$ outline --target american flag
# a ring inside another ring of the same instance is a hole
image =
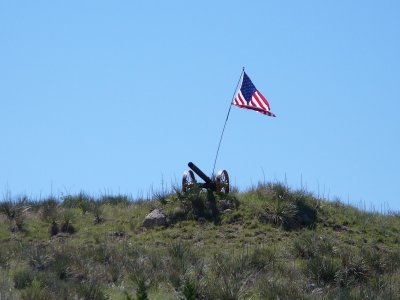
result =
[[[242,82],[240,88],[237,93],[234,99],[232,104],[241,108],[249,109],[254,110],[266,115],[274,117],[276,116],[270,110],[270,106],[267,100],[256,88],[248,76],[244,71],[243,73]]]

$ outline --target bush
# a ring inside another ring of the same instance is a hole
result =
[[[56,199],[51,197],[44,201],[40,204],[41,208],[41,219],[49,222],[54,222],[57,220],[58,216],[58,203]]]
[[[278,259],[276,251],[271,248],[256,248],[251,254],[249,258],[252,266],[254,268],[257,270],[261,270],[275,265]]]
[[[68,195],[63,198],[63,206],[67,208],[80,208],[82,212],[83,215],[87,213],[90,209],[91,204],[94,200],[89,196],[83,192],[80,192],[77,196]]]
[[[49,234],[50,236],[54,236],[58,234],[60,230],[60,229],[58,225],[55,220],[51,223],[51,224],[49,228]]]
[[[13,280],[14,280],[14,287],[17,289],[23,289],[27,287],[31,284],[34,279],[34,277],[32,271],[28,269],[21,269],[23,270],[18,270],[15,272]]]
[[[363,247],[360,254],[363,260],[370,271],[377,274],[381,274],[389,267],[391,262],[386,262],[384,259],[384,255],[382,251],[380,251],[374,247]]]
[[[335,250],[334,246],[334,242],[328,237],[323,236],[319,236],[313,232],[306,232],[294,241],[293,246],[293,251],[295,256],[301,258],[308,258],[306,259],[312,258],[318,255],[333,255]]]
[[[184,283],[183,288],[183,294],[185,298],[185,300],[194,300],[198,299],[198,297],[196,289],[196,285],[194,281],[194,280],[187,278]]]
[[[128,258],[126,264],[126,268],[129,277],[132,281],[138,285],[143,281],[148,286],[152,285],[156,281],[158,274],[158,272],[162,273],[163,267],[163,262],[161,256],[157,255],[153,253],[148,253],[144,249],[136,248],[132,248],[127,251]]]
[[[94,224],[99,224],[104,222],[103,211],[103,207],[102,203],[98,202],[93,202],[91,206],[91,212],[93,213],[94,217]]]
[[[317,255],[307,261],[306,266],[306,274],[316,281],[319,284],[325,284],[329,283],[334,282],[340,269],[340,261],[334,257],[330,257],[321,255]]]
[[[104,291],[101,285],[97,283],[94,281],[89,281],[91,282],[87,282],[81,283],[78,289],[78,293],[83,299],[92,300],[104,300],[109,299],[109,297]]]
[[[106,243],[101,243],[95,248],[94,255],[94,259],[98,262],[105,266],[106,270],[106,273],[108,277],[113,283],[117,283],[122,277],[125,270],[126,261],[126,257],[117,251],[117,250],[113,244],[104,242]]]
[[[106,196],[102,196],[100,200],[100,203],[104,204],[113,205],[124,205],[126,206],[130,204],[131,202],[127,196],[121,195],[114,196],[110,195],[104,195]]]
[[[10,281],[10,279],[7,272],[0,272],[0,299],[13,299],[13,293],[12,295],[13,290],[12,288],[12,284]]]
[[[294,202],[296,206],[297,210],[295,217],[295,221],[297,222],[293,225],[300,227],[314,227],[317,221],[317,210],[316,208],[318,205],[317,201],[310,195],[302,191],[294,192],[293,195]]]
[[[186,268],[190,258],[192,254],[192,251],[189,244],[181,241],[174,241],[173,243],[172,241],[167,250],[170,256],[176,267],[180,267],[184,270]]]
[[[400,268],[400,249],[395,250],[391,251],[386,255],[385,260],[387,261],[388,267],[386,270],[386,271],[390,271],[388,272],[393,273],[399,270]]]
[[[56,252],[54,259],[51,266],[52,271],[56,274],[57,278],[61,280],[65,280],[68,276],[69,268],[72,262],[71,258],[68,254]]]
[[[302,295],[301,290],[297,289],[296,285],[289,281],[285,280],[282,278],[277,278],[272,276],[268,276],[264,275],[261,279],[259,288],[261,299],[308,299]]]
[[[211,290],[210,292],[215,299],[237,299],[244,295],[247,282],[255,270],[251,266],[251,262],[249,256],[243,255],[230,256],[223,254],[217,254],[214,258],[211,265],[212,275],[213,275],[209,284]]]
[[[158,191],[153,194],[153,199],[154,199],[160,203],[160,204],[164,206],[165,205],[168,203],[169,199],[172,195],[172,193],[165,190],[160,190],[162,191]]]
[[[5,247],[1,247],[0,250],[0,269],[3,268],[7,268],[9,265],[9,261],[12,256],[10,250]]]
[[[23,198],[16,202],[8,201],[6,201],[0,204],[0,213],[1,213],[6,216],[7,219],[10,225],[10,230],[13,232],[23,231],[24,222],[25,218],[25,212],[31,207],[26,205],[26,198]]]
[[[183,220],[198,220],[196,221],[205,220],[212,221],[215,223],[220,223],[220,212],[227,209],[234,209],[239,206],[239,202],[235,196],[222,193],[216,193],[210,190],[201,189],[197,187],[194,187],[185,192],[177,191],[175,197],[171,197],[171,200],[165,204],[165,209],[167,216],[171,223]]]
[[[33,268],[37,270],[45,270],[50,264],[52,260],[52,257],[46,245],[37,243],[25,247],[25,254],[27,258],[29,265]]]
[[[281,183],[267,184],[260,184],[249,192],[258,196],[258,198],[265,202],[266,202],[264,212],[259,216],[260,222],[268,222],[280,226],[287,230],[295,229],[307,226],[309,227],[313,227],[317,221],[317,212],[316,208],[318,204],[316,200],[311,195],[301,191],[292,192],[287,186]]]
[[[368,275],[368,270],[364,260],[358,255],[354,255],[350,253],[343,253],[344,256],[341,259],[341,267],[338,271],[335,276],[335,281],[342,287],[349,287],[355,284],[362,282],[366,280]]]
[[[136,300],[148,300],[147,289],[146,284],[144,280],[139,280],[138,283],[138,288],[136,292]]]
[[[29,300],[33,299],[38,300],[47,300],[52,298],[52,296],[50,292],[44,287],[42,283],[36,280],[33,280],[30,286],[29,286],[24,290],[22,291],[21,295],[21,299],[25,300]]]
[[[71,210],[67,209],[62,213],[61,228],[60,227],[61,232],[73,234],[75,231],[75,229],[73,225],[72,226],[72,222],[74,218],[73,212]]]
[[[297,208],[294,204],[282,199],[277,198],[272,200],[271,202],[266,205],[266,216],[270,223],[277,225],[283,225],[286,227],[293,227],[294,219],[297,212]]]

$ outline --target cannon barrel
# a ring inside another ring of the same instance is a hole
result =
[[[206,184],[211,184],[212,182],[212,180],[199,169],[194,163],[190,162],[188,163],[188,167],[194,171],[199,177],[203,179]]]

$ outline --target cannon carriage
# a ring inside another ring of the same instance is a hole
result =
[[[183,175],[182,182],[182,191],[185,192],[191,188],[195,186],[206,189],[209,189],[215,192],[223,193],[228,194],[230,189],[229,182],[229,176],[227,170],[222,170],[218,171],[216,176],[213,174],[211,178],[209,177],[202,171],[193,163],[189,161],[188,166],[191,170],[186,170]],[[194,174],[197,174],[205,183],[197,183],[196,178]]]

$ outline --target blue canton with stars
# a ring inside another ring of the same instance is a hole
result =
[[[245,72],[244,72],[242,85],[240,90],[248,105],[251,100],[252,96],[257,90],[256,88],[250,79]]]

